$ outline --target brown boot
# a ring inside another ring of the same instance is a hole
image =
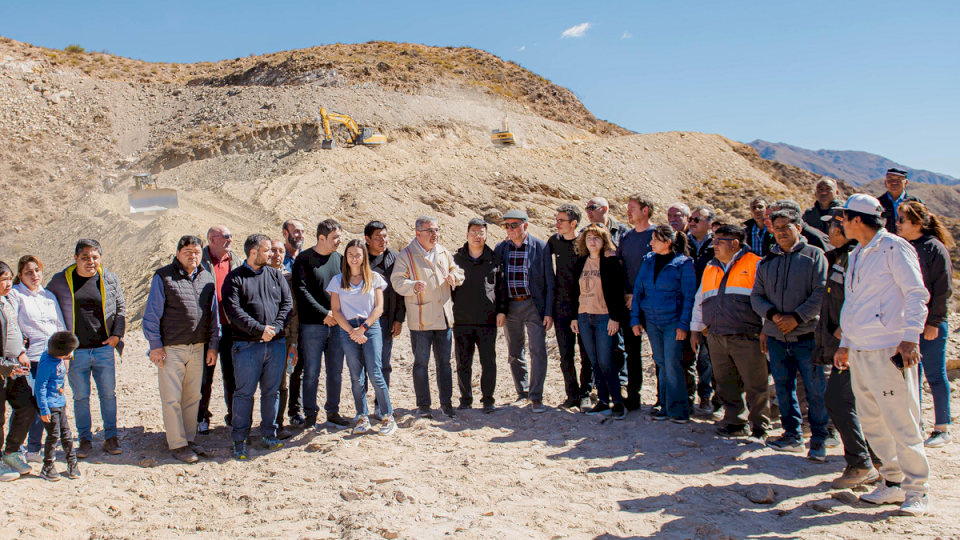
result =
[[[864,468],[858,468],[847,466],[842,475],[834,480],[831,485],[831,489],[846,489],[855,487],[864,484],[871,484],[876,482],[879,478],[879,473],[874,467]]]
[[[103,450],[108,453],[112,455],[117,455],[122,454],[122,450],[119,444],[118,438],[115,436],[109,438],[105,440],[102,446]]]

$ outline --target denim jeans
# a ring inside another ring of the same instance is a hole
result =
[[[68,380],[73,394],[74,406],[78,436],[80,440],[92,441],[92,425],[89,399],[91,392],[91,374],[96,385],[99,398],[104,431],[104,440],[117,436],[117,408],[115,392],[116,384],[114,348],[109,345],[90,349],[76,349],[73,360],[69,362],[68,373]]]
[[[331,327],[324,325],[305,324],[300,327],[300,356],[304,365],[302,383],[304,415],[316,417],[319,411],[318,400],[318,390],[322,359],[326,358],[326,400],[323,408],[328,415],[339,413],[344,355],[340,341],[337,337],[338,326]]]
[[[933,340],[920,339],[919,347],[922,357],[920,367],[920,372],[925,375],[931,390],[934,405],[935,425],[945,425],[951,423],[950,404],[951,388],[947,378],[945,349],[949,331],[948,322],[944,321],[938,328],[938,337]],[[922,398],[922,383],[920,389]]]
[[[813,365],[812,354],[816,341],[812,339],[793,342],[783,342],[768,336],[767,341],[770,363],[770,370],[774,380],[779,405],[782,426],[786,435],[802,437],[801,428],[802,417],[797,396],[797,378],[798,372],[803,380],[808,406],[808,419],[810,424],[812,440],[824,441],[828,435],[827,426],[829,419],[825,404],[826,377],[823,365]]]
[[[367,402],[367,381],[368,377],[374,390],[380,412],[383,416],[392,415],[393,411],[389,396],[386,382],[382,374],[381,358],[382,352],[382,336],[379,320],[363,333],[368,340],[361,345],[352,340],[347,332],[339,329],[338,336],[350,374],[351,382],[351,387],[357,414],[365,416],[369,414]],[[362,319],[349,320],[353,328],[359,327],[363,321]]]
[[[578,319],[579,333],[582,339],[595,374],[598,400],[605,405],[622,404],[621,382],[613,353],[620,334],[608,335],[607,328],[610,319],[610,315],[603,315],[580,313]]]
[[[670,417],[689,419],[691,411],[690,403],[688,399],[683,362],[683,342],[676,339],[677,325],[657,325],[647,322],[646,329],[650,342],[654,361],[659,368],[659,379],[660,401],[663,411]]]
[[[445,330],[410,331],[412,348],[414,357],[413,370],[413,380],[417,406],[429,408],[432,404],[429,380],[429,356],[432,348],[436,367],[437,384],[440,402],[441,406],[452,406],[452,372],[451,365],[452,331],[449,327]]]
[[[384,316],[379,319],[379,324],[381,332],[382,349],[381,356],[381,372],[388,390],[390,385],[390,376],[392,372],[392,367],[391,362],[393,343],[392,328],[393,322],[388,317]],[[377,415],[383,415],[376,397],[375,396],[375,410]],[[364,393],[367,393],[367,381],[365,378],[364,383]]]
[[[236,387],[233,398],[232,439],[235,442],[245,441],[248,437],[252,422],[253,399],[259,384],[261,396],[261,422],[260,429],[262,437],[275,437],[278,427],[276,422],[279,405],[279,388],[285,367],[286,340],[282,338],[267,342],[233,341],[232,354]]]

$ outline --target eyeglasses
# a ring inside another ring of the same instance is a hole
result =
[[[520,228],[520,227],[525,224],[521,222],[519,223],[506,223],[505,222],[504,227],[509,230]]]
[[[715,237],[713,242],[731,242],[731,243],[738,240],[734,238],[729,238]]]
[[[436,235],[440,233],[440,228],[430,228],[426,229],[418,230],[418,232],[421,232],[433,235]]]
[[[698,224],[702,222],[709,222],[710,220],[709,218],[703,217],[694,217],[689,220],[693,223],[694,223]]]
[[[485,237],[486,235],[486,231],[468,231],[468,236],[476,238],[479,237]]]
[[[588,211],[595,211],[605,207],[598,205],[594,204],[586,207],[584,208]]]

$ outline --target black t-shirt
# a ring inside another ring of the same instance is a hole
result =
[[[655,254],[655,269],[654,280],[656,280],[660,273],[676,256],[676,254],[671,252],[667,254]]]
[[[99,272],[90,278],[82,277],[74,269],[72,277],[74,293],[74,331],[79,341],[79,348],[85,349],[102,347],[104,342],[108,337],[103,316],[103,301],[101,293]]]
[[[572,295],[574,281],[579,278],[574,276],[574,266],[579,258],[575,250],[575,240],[566,240],[558,233],[551,236],[548,240],[548,244],[556,258],[556,291],[555,310],[558,315],[571,316],[576,315],[569,313],[572,302]]]
[[[302,251],[294,263],[293,278],[293,292],[296,299],[300,324],[322,324],[330,309],[330,294],[326,292],[326,288],[332,278],[341,273],[342,256],[337,251],[327,255],[318,254],[312,247]]]

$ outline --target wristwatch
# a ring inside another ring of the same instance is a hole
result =
[[[365,330],[369,330],[370,328],[370,327],[365,321],[361,323],[361,326],[364,327]]]

